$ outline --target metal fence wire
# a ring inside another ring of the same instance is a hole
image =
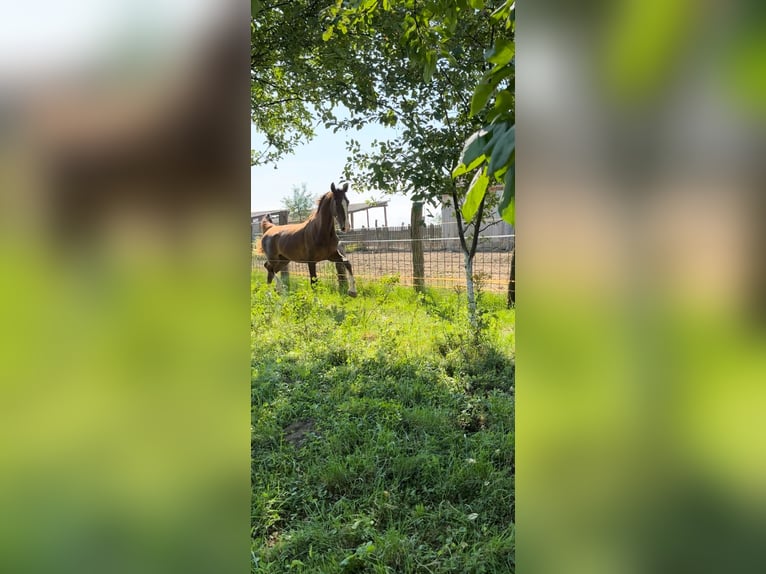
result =
[[[359,280],[374,280],[384,278],[396,278],[401,285],[412,286],[419,281],[427,287],[460,288],[465,286],[465,260],[458,235],[451,236],[453,224],[422,226],[419,239],[412,239],[412,231],[409,226],[355,230],[344,234],[339,232],[340,247],[347,256],[353,268],[354,277]],[[473,274],[481,289],[486,291],[505,292],[508,288],[515,237],[514,233],[480,235],[473,263]],[[335,264],[325,261],[317,264],[317,274],[320,281],[337,282]],[[291,262],[287,269],[290,276],[309,277],[307,262]],[[255,234],[253,244],[252,270],[265,270],[263,264],[266,258],[255,249],[259,236]]]

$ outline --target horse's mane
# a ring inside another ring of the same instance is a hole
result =
[[[326,193],[319,197],[319,198],[316,203],[317,203],[317,208],[313,214],[314,216],[319,213],[324,203],[330,199],[331,199],[331,192],[326,192]]]
[[[307,223],[312,220],[316,219],[322,208],[325,202],[331,199],[331,192],[327,192],[318,198],[316,202],[317,207],[310,215],[305,222]]]

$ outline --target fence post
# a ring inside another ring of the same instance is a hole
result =
[[[411,210],[411,224],[410,228],[411,232],[412,259],[413,267],[413,280],[415,289],[420,292],[424,291],[425,283],[424,279],[425,273],[422,233],[423,225],[423,202],[413,202]]]

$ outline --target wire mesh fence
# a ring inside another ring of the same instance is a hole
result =
[[[388,277],[396,278],[401,285],[412,286],[419,281],[429,287],[452,288],[465,286],[465,260],[458,236],[451,237],[449,223],[442,226],[432,225],[421,227],[419,239],[411,239],[412,231],[408,225],[403,227],[354,230],[345,234],[339,234],[341,248],[347,256],[353,268],[354,278],[361,280],[372,280]],[[473,264],[473,275],[484,291],[505,292],[508,288],[515,237],[513,233],[480,236]],[[317,274],[320,281],[334,281],[337,273],[335,264],[325,261],[317,264]],[[307,262],[291,262],[287,270],[291,276],[309,277]],[[252,269],[264,270],[265,256],[253,249]]]

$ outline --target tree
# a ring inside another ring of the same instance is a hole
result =
[[[473,218],[492,178],[502,180],[505,186],[499,214],[509,223],[513,223],[514,166],[515,158],[515,65],[514,61],[515,3],[510,0],[495,1],[475,0],[359,0],[350,7],[339,1],[326,11],[332,18],[323,38],[332,37],[336,29],[345,34],[350,28],[363,36],[376,38],[381,51],[392,43],[404,49],[404,59],[422,71],[423,79],[438,99],[443,94],[462,96],[464,105],[454,108],[448,100],[447,108],[456,111],[460,120],[475,118],[473,123],[477,128],[466,144],[460,165],[455,167],[454,178],[479,168],[471,184],[462,214],[468,222]],[[417,109],[427,115],[434,110],[432,99],[421,93],[414,103]],[[417,123],[419,127],[448,122],[452,117],[437,112],[433,117]],[[467,70],[475,75],[469,89],[454,80],[462,78],[456,72]],[[426,143],[422,134],[403,134],[412,143]],[[430,81],[445,74],[449,85],[445,87]],[[394,122],[402,116],[393,109],[389,110]],[[390,20],[396,21],[397,27],[384,26]],[[474,91],[469,103],[465,101],[468,91]],[[477,45],[482,49],[479,53],[470,53]],[[401,95],[394,90],[386,94]],[[400,70],[395,70],[401,83]]]
[[[322,12],[335,0],[251,0],[251,121],[263,138],[263,145],[251,152],[251,164],[270,164],[289,153],[300,143],[313,137],[317,119],[322,117],[321,109],[330,102],[344,102],[347,84],[339,81],[333,70],[345,67],[348,51],[322,41]]]
[[[497,204],[496,197],[485,193],[490,183],[504,177],[504,194],[500,204],[503,218],[513,223],[514,100],[513,93],[513,5],[509,2],[426,0],[416,3],[411,0],[364,0],[350,8],[339,3],[327,10],[332,19],[323,37],[330,38],[337,33],[375,39],[373,46],[357,41],[356,46],[370,61],[380,63],[370,72],[376,87],[378,109],[385,111],[382,123],[402,125],[399,137],[387,142],[376,142],[374,151],[362,153],[358,143],[351,139],[347,177],[353,174],[365,184],[392,193],[407,193],[414,200],[425,200],[433,205],[446,194],[455,211],[460,244],[463,249],[469,314],[472,325],[477,326],[473,273],[473,262],[482,225],[490,208]],[[371,120],[353,117],[342,126],[349,127]],[[478,169],[471,181],[465,176]],[[494,107],[486,106],[494,97]]]
[[[504,191],[499,206],[500,216],[510,224],[515,224],[515,100],[513,92],[515,85],[515,44],[512,38],[500,36],[495,39],[492,47],[485,55],[487,63],[492,65],[475,89],[471,104],[471,116],[484,113],[488,124],[474,134],[466,141],[460,162],[453,172],[453,177],[458,177],[473,170],[477,170],[462,208],[462,214],[466,220],[470,220],[486,197],[486,192],[490,177],[504,181]],[[493,21],[499,22],[512,36],[515,31],[515,3],[510,0],[505,0],[492,14]]]
[[[288,153],[300,142],[313,137],[317,121],[340,129],[344,127],[338,120],[337,112],[347,110],[354,115],[353,127],[360,127],[370,120],[384,123],[391,120],[387,109],[379,105],[379,96],[373,75],[379,70],[384,70],[389,64],[375,48],[378,38],[356,33],[328,35],[326,31],[331,24],[330,10],[337,0],[251,0],[251,120],[264,139],[264,145],[253,151],[251,159],[254,164],[271,163]],[[396,20],[388,19],[388,33],[392,38],[398,33]]]
[[[289,210],[290,219],[294,221],[303,221],[310,215],[314,208],[314,199],[307,189],[305,182],[300,185],[292,186],[292,197],[287,197],[282,199],[282,205]]]
[[[317,21],[318,13],[313,17],[307,2],[299,1],[292,2],[251,0],[251,121],[265,141],[262,147],[251,152],[251,163],[258,164],[274,162],[292,149],[303,139],[313,135],[313,120],[311,112],[305,102],[310,99],[310,94],[302,94],[294,90],[292,78],[305,54],[309,53],[318,42],[311,34],[310,24]]]
[[[313,118],[336,130],[360,129],[371,122],[398,128],[397,138],[375,143],[371,152],[362,152],[358,143],[351,138],[345,177],[353,176],[359,187],[405,194],[434,205],[446,194],[457,213],[460,239],[465,256],[470,316],[475,325],[472,264],[483,218],[495,200],[484,192],[491,180],[509,171],[485,168],[471,181],[467,174],[490,160],[499,140],[508,141],[507,114],[501,116],[483,107],[492,96],[513,114],[512,74],[493,72],[493,62],[484,59],[494,45],[500,46],[503,59],[512,45],[512,29],[502,17],[508,2],[473,0],[364,0],[351,4],[330,0],[254,1],[252,31],[253,122],[266,139],[267,147],[254,153],[254,162],[269,161],[290,150],[299,139],[313,135]],[[480,155],[469,160],[463,173],[453,177],[463,144],[472,133],[478,133],[473,146],[465,148]],[[481,98],[470,95],[486,79]],[[501,120],[497,127],[482,132],[480,127]]]

